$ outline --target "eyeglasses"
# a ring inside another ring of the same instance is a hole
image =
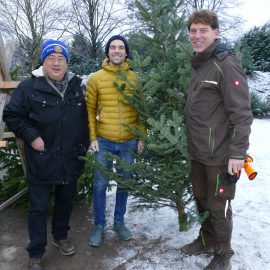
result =
[[[65,62],[66,60],[64,56],[62,57],[57,57],[49,56],[45,58],[45,62],[46,61],[50,63],[54,63],[57,62],[61,64]]]
[[[125,46],[120,46],[110,45],[109,48],[110,50],[114,50],[118,49],[123,51],[124,49],[125,51]]]

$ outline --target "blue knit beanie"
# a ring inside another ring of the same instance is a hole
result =
[[[125,45],[126,53],[127,54],[126,58],[130,58],[131,54],[130,56],[130,52],[128,44],[126,40],[123,36],[117,35],[115,35],[111,37],[108,41],[105,47],[105,53],[107,57],[109,53],[109,51],[110,43],[114,40],[119,40],[123,41],[124,45]]]
[[[45,59],[48,55],[53,53],[57,53],[61,54],[65,56],[67,60],[67,62],[68,64],[70,59],[69,57],[69,53],[68,53],[66,45],[62,42],[58,40],[48,39],[43,43],[42,47],[41,62],[43,63]]]

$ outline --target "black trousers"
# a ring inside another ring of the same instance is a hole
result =
[[[28,219],[28,227],[30,242],[27,248],[30,258],[41,258],[45,252],[45,248],[47,244],[47,212],[50,200],[52,193],[54,196],[54,205],[52,219],[52,235],[55,240],[59,240],[66,239],[70,228],[69,224],[70,218],[72,212],[73,204],[73,200],[76,194],[76,181],[68,184],[58,185],[37,185],[29,184],[30,211]]]
[[[192,168],[191,172],[193,192],[197,203],[199,214],[206,214],[203,222],[201,225],[200,234],[199,236],[204,244],[214,246],[215,252],[222,254],[233,255],[233,251],[231,247],[231,239],[233,227],[231,201],[235,195],[235,184],[230,184],[226,175],[227,170],[227,166],[207,166],[197,161],[192,160],[191,164]]]

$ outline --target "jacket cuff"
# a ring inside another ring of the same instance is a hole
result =
[[[245,160],[246,156],[246,153],[245,155],[241,154],[237,154],[231,153],[233,154],[230,154],[229,158],[232,159],[241,160]]]
[[[37,138],[41,136],[39,132],[35,129],[30,129],[32,130],[28,130],[24,131],[22,138],[27,144],[31,145],[32,142]]]

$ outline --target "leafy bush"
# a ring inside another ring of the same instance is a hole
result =
[[[0,182],[0,203],[2,203],[10,198],[26,187],[26,183],[24,174],[20,157],[17,146],[16,138],[11,138],[6,148],[0,148],[0,170],[5,172],[3,178]],[[14,204],[19,205],[26,209],[28,208],[28,203],[25,195]]]
[[[245,57],[248,65],[253,64],[250,66],[254,65],[254,70],[263,71],[270,71],[270,25],[269,23],[259,27],[255,27],[246,33],[237,41],[236,46],[236,51],[240,51]]]
[[[253,92],[252,92],[250,96],[251,96],[251,108],[254,116],[255,115],[264,115],[268,112],[270,111],[270,101],[268,100],[263,100],[257,93]]]
[[[83,202],[89,205],[93,204],[92,203],[93,195],[93,189],[94,169],[93,152],[88,152],[86,156],[87,157],[80,157],[81,159],[85,161],[85,166],[84,170],[82,174],[78,180],[77,189],[78,190],[77,199],[78,201]]]

